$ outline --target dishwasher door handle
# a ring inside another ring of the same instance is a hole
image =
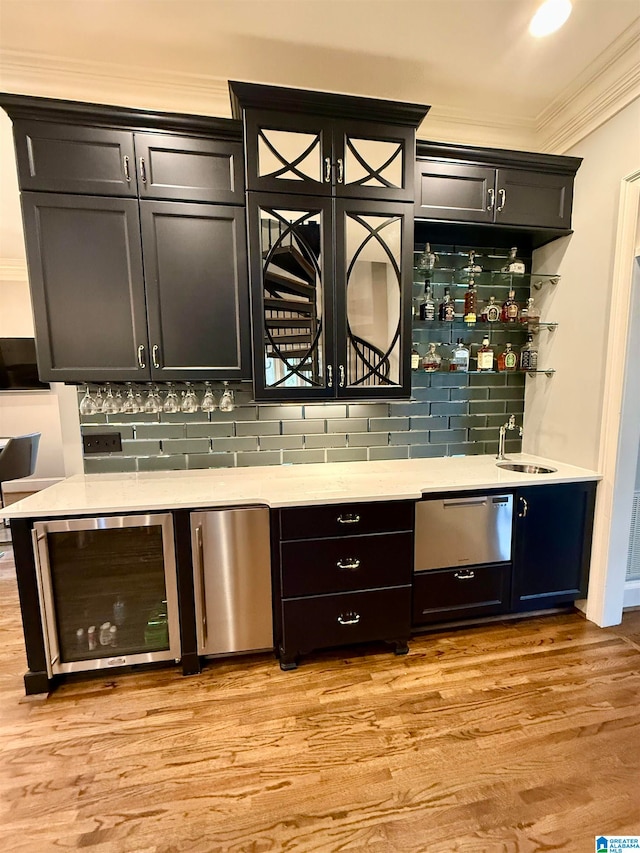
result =
[[[460,506],[486,506],[487,502],[487,496],[480,496],[482,497],[465,498],[447,499],[443,500],[443,506],[446,508]]]

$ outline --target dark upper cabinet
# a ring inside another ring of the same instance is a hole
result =
[[[430,143],[419,141],[417,145],[418,157],[416,166],[415,203],[415,217],[431,220],[443,220],[454,223],[476,223],[544,229],[570,231],[574,176],[581,162],[578,158]]]
[[[116,196],[137,196],[137,187],[133,135],[130,131],[100,127],[60,124],[51,122],[15,119],[13,128],[20,185],[21,190],[30,190]]]
[[[244,204],[244,173],[242,144],[219,140],[160,134],[147,134],[135,133],[135,140],[139,194],[141,199],[170,199],[240,205]]]
[[[596,483],[591,482],[524,487],[515,492],[514,510],[516,515],[514,523],[514,562],[512,592],[512,610],[519,611],[548,608],[568,603],[585,596],[590,558]]]
[[[250,376],[249,312],[244,208],[230,206],[140,201],[149,338],[149,355],[151,378],[158,380],[242,379]]]
[[[281,400],[347,398],[385,399],[409,396],[410,390],[409,348],[412,257],[412,206],[400,203],[365,201],[250,193],[248,202],[251,269],[254,349],[254,392],[257,400]]]
[[[142,380],[149,378],[145,300],[137,200],[131,199],[102,198],[60,194],[27,192],[22,194],[22,202],[30,284],[35,323],[39,374],[44,381]]]
[[[125,196],[234,204],[244,204],[244,174],[242,146],[239,142],[161,133],[136,133],[126,130],[71,124],[59,124],[43,121],[19,120],[13,125],[21,189],[86,194]]]

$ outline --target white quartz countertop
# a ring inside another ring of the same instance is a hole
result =
[[[552,474],[523,474],[499,468],[493,455],[426,459],[271,466],[234,469],[79,475],[72,476],[0,511],[0,517],[13,518],[138,512],[190,508],[224,507],[261,504],[274,508],[292,506],[386,500],[417,499],[426,493],[503,488],[601,479],[597,472],[526,454],[509,454],[509,461],[537,464],[558,469]]]

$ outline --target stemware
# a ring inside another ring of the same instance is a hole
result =
[[[139,409],[134,393],[133,388],[130,386],[126,397],[121,407],[121,412],[124,414],[136,414],[139,410]]]
[[[162,402],[157,387],[151,387],[148,392],[146,401],[144,403],[142,410],[146,413],[151,414],[155,414],[161,411],[163,407]]]
[[[234,394],[233,390],[228,388],[228,382],[224,382],[225,389],[221,398],[219,406],[221,412],[232,412],[235,407]]]
[[[97,412],[96,404],[94,398],[91,396],[89,386],[86,386],[85,394],[80,403],[79,408],[80,415],[91,415]]]
[[[194,391],[188,383],[187,385],[187,390],[182,392],[182,399],[180,407],[182,412],[187,413],[195,413],[198,409],[198,401]]]
[[[113,395],[112,387],[109,384],[107,387],[107,394],[104,400],[102,407],[102,412],[107,415],[117,414],[120,410],[118,403],[116,399]]]
[[[96,408],[96,413],[103,413],[104,398],[102,392],[102,387],[98,387],[96,393],[94,401]]]
[[[165,413],[178,413],[180,410],[180,403],[176,391],[170,385],[162,408]]]
[[[202,399],[201,406],[201,410],[207,413],[215,411],[216,407],[216,400],[209,383],[207,382],[205,385],[205,392]]]

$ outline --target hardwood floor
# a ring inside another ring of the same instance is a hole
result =
[[[295,672],[283,673],[270,655],[210,663],[201,675],[185,678],[174,668],[66,683],[47,698],[23,696],[25,662],[10,548],[0,565],[0,850],[40,852],[86,849],[96,853],[360,853],[475,853],[547,851],[593,851],[595,834],[640,834],[640,610],[627,614],[622,627],[602,630],[573,613],[414,637],[408,657],[397,658],[381,647],[366,656],[353,650],[315,655]]]

